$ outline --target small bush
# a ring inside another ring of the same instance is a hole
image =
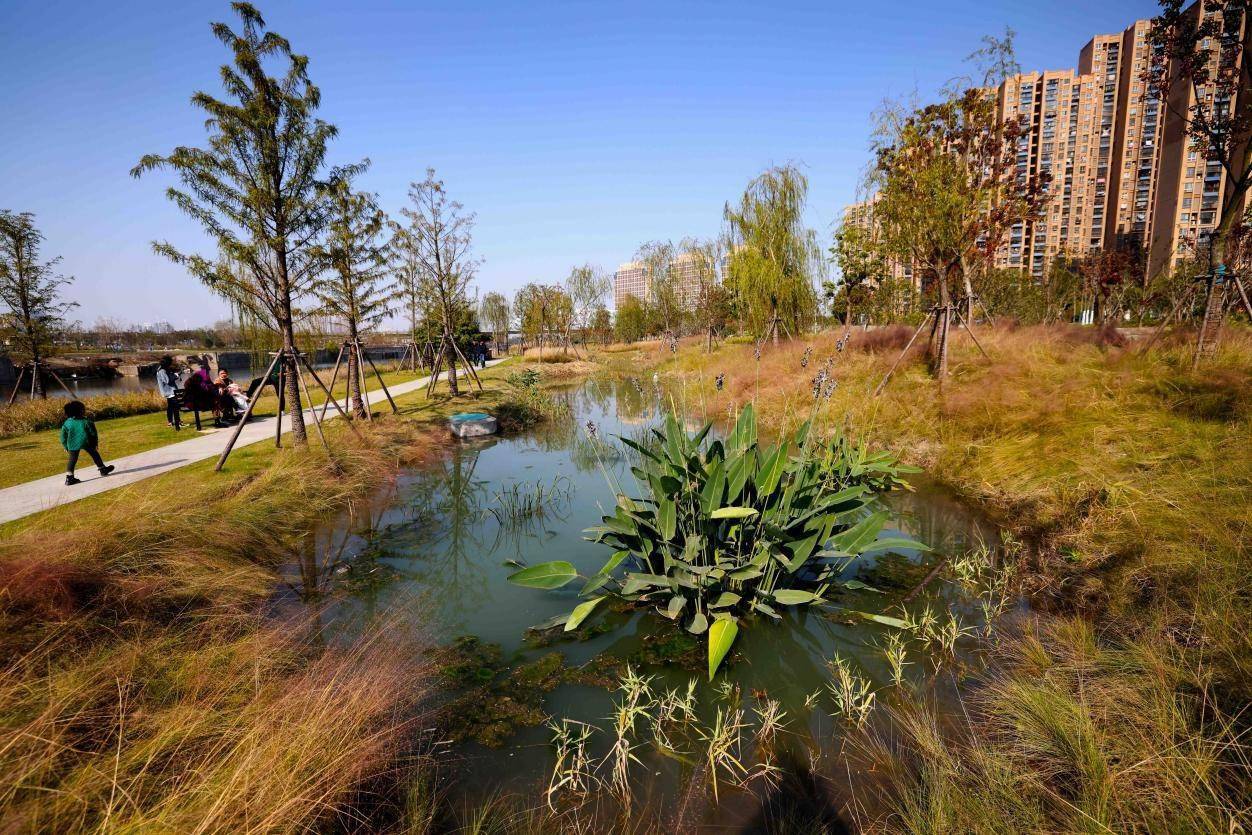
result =
[[[64,420],[63,406],[67,401],[63,398],[51,398],[19,401],[10,406],[0,408],[0,440],[29,433],[59,427]],[[158,392],[153,390],[91,396],[82,399],[87,408],[88,417],[96,421],[164,410],[165,402]]]

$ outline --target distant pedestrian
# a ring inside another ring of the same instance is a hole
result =
[[[68,454],[67,473],[65,483],[70,486],[81,482],[74,474],[80,452],[86,451],[98,468],[101,476],[107,476],[116,468],[112,465],[105,465],[98,451],[98,435],[94,422],[86,418],[86,407],[81,401],[75,400],[66,404],[63,408],[66,419],[62,425],[60,433],[60,441]]]
[[[178,391],[180,387],[179,376],[171,356],[167,354],[161,357],[156,376],[159,393],[166,399],[166,410],[167,424],[177,431],[181,430],[180,406],[178,396]]]

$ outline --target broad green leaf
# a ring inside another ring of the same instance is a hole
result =
[[[617,436],[619,440],[645,457],[659,463],[659,458],[649,449],[631,439],[623,436]]]
[[[786,468],[789,452],[787,443],[782,443],[763,464],[758,485],[758,494],[762,497],[771,495],[777,487]]]
[[[846,555],[853,556],[859,555],[864,547],[876,538],[890,515],[885,511],[880,511],[863,519],[849,529],[838,534],[832,538],[831,543],[836,551]]]
[[[864,618],[877,623],[902,629],[907,629],[911,626],[907,621],[894,617],[878,614],[862,612],[853,612]]]
[[[554,589],[562,587],[578,576],[575,567],[567,561],[553,561],[535,565],[509,575],[507,580],[515,584],[527,587],[545,589]]]
[[[720,458],[716,458],[709,467],[707,477],[701,492],[701,504],[706,513],[709,509],[721,506],[725,489],[725,472],[724,463]]]
[[[740,455],[732,460],[727,470],[727,492],[725,497],[727,501],[736,501],[742,493],[747,480],[750,463],[750,455]]]
[[[544,631],[565,624],[570,617],[570,613],[562,613],[547,620],[537,625],[529,628],[536,631]]]
[[[808,560],[811,557],[821,534],[813,534],[813,535],[796,543],[791,543],[792,556],[787,565],[788,570],[793,573],[799,570]]]
[[[742,582],[762,576],[763,572],[758,568],[753,565],[748,567],[732,571],[727,575],[730,579]]]
[[[733,644],[738,632],[737,623],[732,619],[718,619],[709,630],[708,643],[709,679],[712,680],[718,668]]]
[[[667,607],[666,614],[670,619],[674,619],[678,617],[685,605],[687,599],[679,595],[674,595],[670,600]]]
[[[622,595],[632,595],[649,588],[659,587],[668,588],[670,584],[669,578],[661,575],[638,573],[628,573],[622,591]]]
[[[614,553],[606,562],[598,572],[599,575],[607,575],[611,572],[629,556],[629,552],[624,550],[619,550]]]
[[[601,596],[586,601],[580,604],[573,610],[564,626],[564,632],[570,632],[577,628],[592,612],[598,603],[600,603],[605,597]]]
[[[823,598],[811,592],[803,590],[787,589],[782,589],[774,592],[774,599],[779,603],[783,605],[798,605],[822,601]]]
[[[667,498],[658,498],[657,520],[661,536],[667,541],[672,540],[676,532],[677,512],[675,503]]]
[[[741,600],[740,595],[728,591],[722,593],[715,602],[710,605],[710,608],[726,608],[734,605]]]
[[[708,621],[706,617],[703,613],[697,612],[693,617],[687,628],[690,633],[698,635],[704,633],[708,628]]]
[[[589,580],[579,592],[579,597],[584,597],[600,589],[613,580],[612,576],[608,574],[597,574]]]
[[[863,590],[878,593],[882,593],[881,590],[855,579],[843,580],[841,584],[846,588],[853,590]]]
[[[861,553],[866,553],[890,550],[894,551],[903,550],[913,550],[927,552],[932,548],[918,541],[900,537],[884,537],[873,541],[861,549]]]
[[[753,508],[732,506],[730,507],[723,507],[715,510],[710,513],[710,518],[715,519],[736,519],[745,518],[757,515],[758,511]]]

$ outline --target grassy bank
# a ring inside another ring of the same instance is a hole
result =
[[[1191,347],[1184,338],[1146,354],[1102,344],[1089,329],[980,330],[988,360],[963,335],[954,349],[952,379],[942,387],[929,378],[916,350],[878,399],[870,395],[911,333],[904,329],[856,333],[841,352],[832,333],[764,349],[758,361],[752,345],[725,345],[709,356],[693,343],[673,353],[664,345],[605,355],[604,361],[631,374],[655,367],[668,374],[670,392],[692,410],[727,411],[752,399],[762,420],[782,429],[806,418],[812,405],[812,378],[829,356],[838,387],[820,406],[821,419],[848,424],[854,432],[895,449],[1034,544],[1034,598],[1053,613],[1015,636],[1002,636],[997,677],[977,692],[962,734],[927,736],[924,724],[907,725],[921,764],[892,772],[892,803],[901,813],[871,825],[908,831],[1141,830],[1197,831],[1241,825],[1252,797],[1241,731],[1252,688],[1252,643],[1245,622],[1252,593],[1252,464],[1246,447],[1252,432],[1252,339],[1246,331],[1229,330],[1220,357],[1197,374],[1190,371]],[[957,763],[949,770],[924,764]]]
[[[333,451],[283,449],[260,443],[237,451],[221,475],[205,462],[9,524],[0,533],[0,794],[0,815],[8,832],[121,831],[287,831],[375,829],[394,819],[407,798],[389,788],[416,776],[421,764],[414,731],[424,723],[423,701],[433,677],[422,636],[401,624],[382,624],[351,646],[325,646],[312,629],[313,612],[275,623],[264,611],[280,566],[299,560],[311,529],[447,442],[441,418],[466,406],[495,408],[505,390],[494,369],[485,376],[489,392],[478,400],[427,399],[419,392],[399,399],[402,415],[375,420],[358,438],[341,424],[327,427]]]

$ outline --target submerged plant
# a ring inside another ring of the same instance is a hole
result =
[[[619,492],[615,512],[589,531],[589,540],[613,547],[613,553],[597,574],[588,578],[580,594],[587,599],[565,619],[566,631],[576,629],[608,595],[653,611],[698,635],[706,635],[710,680],[735,642],[741,622],[756,614],[779,620],[786,607],[827,604],[844,583],[839,576],[848,562],[867,552],[899,548],[926,550],[926,546],[910,540],[879,537],[889,513],[870,509],[876,492],[896,486],[906,469],[890,452],[871,453],[838,434],[826,441],[812,436],[809,422],[776,447],[759,442],[754,411],[746,406],[727,440],[710,440],[711,423],[690,437],[673,414],[667,415],[663,430],[654,430],[656,445],[645,445],[624,437],[619,439],[638,454],[638,466],[631,467],[643,494],[636,499]],[[509,576],[513,583],[547,589],[560,588],[580,576],[570,562],[557,561],[535,565]],[[886,624],[890,619],[865,614]]]

